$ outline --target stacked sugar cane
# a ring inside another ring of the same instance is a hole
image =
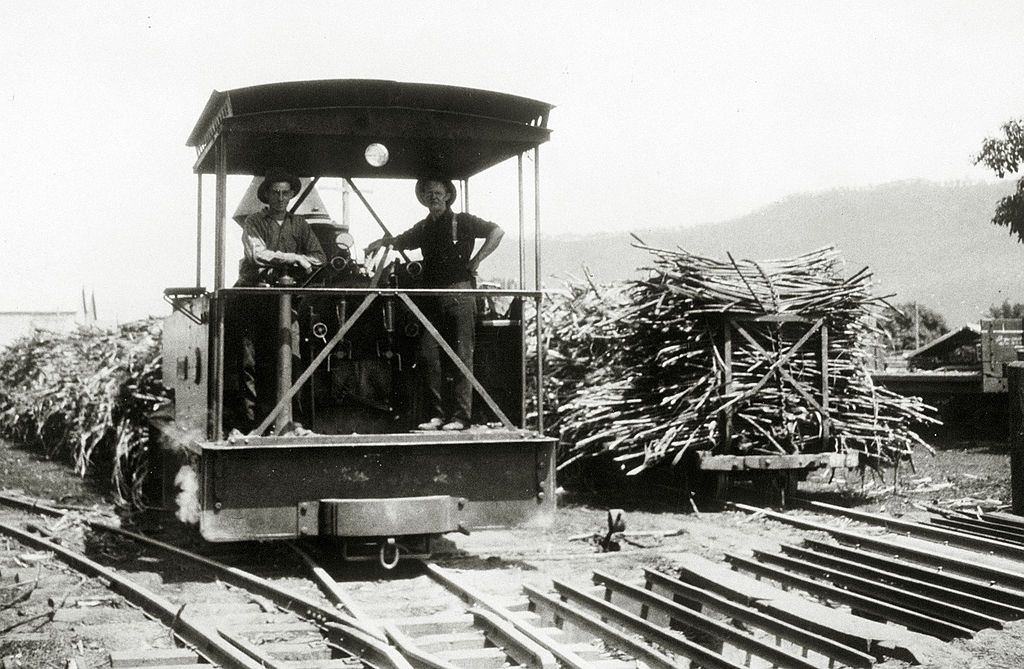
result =
[[[691,448],[723,454],[780,454],[860,451],[885,464],[924,443],[911,427],[916,421],[934,421],[925,405],[873,385],[868,370],[872,339],[878,332],[873,323],[885,304],[871,293],[871,275],[866,269],[843,279],[839,254],[830,247],[788,259],[761,262],[711,259],[683,251],[654,248],[637,243],[655,259],[647,278],[629,282],[629,299],[613,317],[591,327],[615,340],[580,389],[560,409],[560,435],[567,449],[561,466],[592,456],[612,456],[634,473],[661,462],[678,463]]]
[[[70,462],[80,476],[109,476],[113,495],[118,504],[137,509],[145,506],[142,491],[148,465],[147,452],[150,447],[148,415],[166,404],[168,394],[161,384],[160,325],[157,319],[127,324],[113,330],[83,328],[68,334],[40,330],[9,345],[0,352],[0,436],[44,451],[48,456]]]
[[[620,339],[617,333],[617,315],[621,314],[628,303],[627,287],[624,283],[598,285],[585,268],[586,280],[568,276],[561,289],[546,292],[542,315],[545,344],[545,427],[549,434],[557,435],[560,417],[556,410],[577,394],[581,386],[590,385],[595,372],[601,370]],[[535,358],[534,316],[528,312],[528,355],[531,360]],[[535,389],[531,387],[527,395],[528,411],[531,417],[535,416]]]

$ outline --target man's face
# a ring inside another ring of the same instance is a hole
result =
[[[268,205],[272,213],[283,213],[287,211],[288,202],[294,197],[295,193],[291,189],[289,182],[273,182],[267,190]]]
[[[447,201],[448,193],[444,185],[439,182],[431,181],[427,182],[422,192],[423,198],[431,214],[438,215],[444,213],[447,208]]]

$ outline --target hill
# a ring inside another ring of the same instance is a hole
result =
[[[724,258],[728,250],[737,258],[763,259],[790,256],[832,244],[843,253],[850,274],[867,265],[873,271],[878,294],[895,294],[894,302],[917,300],[943,314],[951,326],[978,320],[993,303],[1024,302],[1024,247],[990,221],[996,202],[1014,188],[1011,182],[984,183],[903,181],[862,189],[842,189],[794,195],[741,217],[718,223],[676,228],[638,229],[633,232],[650,245],[662,247],[679,246],[693,252]],[[585,264],[600,282],[638,277],[637,269],[648,263],[646,254],[630,246],[632,239],[625,233],[542,237],[545,282],[549,287],[568,275],[581,276]],[[498,253],[490,269],[495,275],[516,276],[515,258]]]

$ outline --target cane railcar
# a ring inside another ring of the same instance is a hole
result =
[[[164,291],[173,311],[165,320],[163,354],[165,384],[174,394],[173,420],[162,427],[165,476],[171,477],[185,463],[197,474],[200,534],[210,542],[325,537],[340,539],[347,556],[375,555],[392,565],[401,551],[429,552],[429,538],[449,532],[550,520],[555,508],[555,440],[543,436],[542,362],[526,364],[527,326],[524,314],[541,309],[539,245],[527,254],[527,238],[539,239],[539,146],[549,139],[549,104],[503,93],[448,86],[365,80],[324,80],[269,84],[213,93],[186,144],[197,149],[196,285]],[[384,232],[405,230],[412,221],[383,222],[358,186],[360,178],[408,179],[411,199],[414,179],[427,176],[453,179],[465,208],[471,177],[513,158],[518,161],[518,212],[486,212],[486,217],[504,224],[506,244],[519,237],[518,288],[445,291],[420,287],[420,262],[388,249],[359,263],[350,248],[352,237],[324,222],[309,219],[330,261],[312,277],[295,281],[283,276],[258,287],[232,287],[226,280],[225,237],[240,231],[227,229],[227,176],[259,176],[280,168],[301,177],[305,186],[291,205],[300,207],[320,179],[342,180],[369,210]],[[468,374],[474,387],[475,427],[464,432],[416,431],[424,418],[425,398],[415,365],[416,340],[439,335],[423,312],[423,300],[450,293],[469,294],[479,301],[475,366],[469,370],[442,344],[455,373]],[[257,321],[271,323],[259,334],[257,364],[260,390],[255,425],[240,426],[234,411],[242,391],[237,369],[239,331]],[[202,287],[203,189],[205,175],[215,175],[213,290]],[[538,409],[527,422],[526,395],[536,393]],[[524,182],[524,157],[533,163],[532,185]]]

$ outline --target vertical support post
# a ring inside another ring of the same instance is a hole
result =
[[[215,311],[217,319],[215,323],[216,338],[211,355],[214,370],[212,396],[213,424],[212,435],[217,440],[223,439],[224,390],[224,317],[227,310],[221,290],[224,286],[224,266],[226,205],[227,151],[225,138],[222,133],[217,140],[216,161],[215,232],[214,265],[214,292],[217,305]]]
[[[200,287],[202,283],[201,276],[202,248],[202,185],[203,181],[201,171],[197,175],[197,206],[196,249],[196,288]]]
[[[534,155],[534,174],[535,184],[534,188],[535,204],[535,284],[538,295],[535,300],[536,310],[536,339],[537,353],[536,360],[538,433],[544,433],[544,378],[543,374],[544,366],[544,356],[542,322],[542,302],[541,265],[540,214],[540,168],[539,147],[535,147],[533,151]]]
[[[726,395],[731,391],[732,373],[732,347],[731,343],[732,333],[732,321],[727,319],[723,325],[723,360],[725,365],[723,389]],[[721,411],[719,416],[720,428],[720,448],[726,453],[731,444],[732,428],[732,408],[728,407]]]
[[[523,153],[517,155],[518,212],[518,246],[519,262],[518,285],[519,290],[525,290],[525,248],[526,244],[525,233],[525,211],[523,161]],[[520,301],[520,378],[521,382],[520,401],[520,416],[519,427],[526,428],[526,408],[527,386],[526,379],[527,371],[526,367],[527,353],[527,334],[524,304]]]
[[[1011,512],[1017,515],[1024,515],[1024,362],[1011,362],[1006,367],[1006,373],[1008,382],[1010,461],[1011,485]]]
[[[463,211],[469,211],[470,203],[469,186],[469,182],[468,178],[462,180],[462,203]]]
[[[279,404],[288,392],[292,384],[292,317],[291,310],[292,298],[290,293],[281,293],[278,300],[277,357],[276,400]],[[289,399],[275,418],[275,434],[281,434],[292,420],[292,407]]]
[[[830,439],[830,422],[829,395],[829,336],[828,325],[823,323],[820,329],[821,335],[820,357],[821,373],[821,402],[823,413],[821,418],[822,438],[825,446],[827,446]]]
[[[220,440],[224,438],[223,425],[224,350],[225,330],[224,325],[225,317],[224,298],[222,294],[214,293],[210,309],[210,323],[211,341],[208,355],[210,373],[207,380],[207,398],[208,402],[207,423],[207,437],[213,440]]]
[[[517,156],[518,198],[518,219],[519,241],[519,281],[518,285],[520,289],[525,289],[525,215],[524,192],[523,153],[521,153]]]
[[[224,270],[226,198],[227,160],[225,139],[223,134],[218,137],[216,153],[217,157],[216,192],[215,216],[214,283],[214,291],[219,290],[224,287]]]

